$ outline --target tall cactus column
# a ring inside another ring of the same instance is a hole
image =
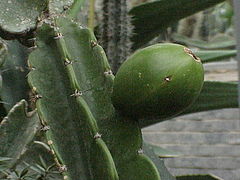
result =
[[[130,17],[128,15],[128,4],[127,0],[103,0],[102,10],[102,14],[103,18],[100,30],[101,32],[101,44],[106,52],[108,58],[114,73],[116,73],[119,67],[126,58],[130,55],[131,51],[131,46],[132,44],[130,40],[131,32],[132,34],[132,29],[130,21]]]
[[[37,49],[30,55],[29,64],[32,70],[29,75],[29,81],[35,94],[36,100],[37,111],[41,120],[43,128],[46,132],[48,143],[52,150],[52,154],[56,157],[55,159],[60,171],[64,174],[64,179],[99,180],[103,177],[107,180],[117,180],[118,176],[110,153],[104,142],[101,138],[97,124],[88,106],[82,96],[84,90],[77,81],[73,69],[75,58],[69,51],[65,41],[69,41],[63,36],[65,35],[58,26],[62,19],[59,19],[49,19],[44,22],[37,35]],[[68,31],[84,31],[76,24],[72,23]],[[79,46],[86,44],[91,47],[91,42],[88,41],[84,42],[78,42]],[[70,47],[74,49],[78,49],[78,47]]]

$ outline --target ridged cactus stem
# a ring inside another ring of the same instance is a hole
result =
[[[128,15],[128,5],[127,0],[121,0],[117,1],[113,0],[103,0],[102,14],[103,18],[101,26],[101,39],[102,45],[105,50],[110,63],[114,73],[118,70],[119,67],[122,63],[128,57],[131,52],[131,46],[132,44],[130,40],[132,29],[130,21],[130,17]]]
[[[94,40],[86,41],[79,41],[79,37],[75,33],[81,32],[85,33],[86,38],[90,38],[88,31],[77,24],[66,18],[58,18],[52,21],[51,25],[45,22],[38,31],[37,40],[38,47],[30,56],[29,64],[36,69],[29,73],[29,82],[38,95],[38,99],[36,105],[38,113],[45,127],[47,127],[46,135],[50,148],[61,173],[64,175],[64,179],[72,180],[80,178],[84,180],[99,180],[103,177],[107,180],[119,180],[112,157],[105,143],[102,139],[95,119],[87,103],[84,99],[84,95],[87,91],[83,84],[78,83],[76,73],[73,67],[79,64],[75,62],[85,60],[74,53],[84,53],[94,51],[95,45]],[[64,35],[68,36],[71,33],[74,40],[65,37]],[[82,73],[88,73],[87,70]]]

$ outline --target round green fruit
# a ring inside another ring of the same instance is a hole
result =
[[[136,52],[127,60],[121,66],[116,75],[113,88],[112,101],[115,108],[121,110],[124,114],[138,118],[151,117],[156,117],[164,119],[172,117],[182,112],[193,103],[200,93],[204,79],[204,70],[200,59],[193,54],[191,50],[181,45],[168,43],[164,43],[162,44],[156,44],[140,50]]]

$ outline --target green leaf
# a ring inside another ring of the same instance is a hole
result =
[[[28,167],[27,168],[23,169],[22,173],[21,171],[20,177],[23,177],[29,172]]]
[[[180,115],[185,114],[198,112],[226,108],[238,108],[238,85],[237,83],[225,82],[221,82],[208,81],[204,82],[203,88],[199,96],[192,106]]]
[[[46,150],[49,152],[51,151],[50,147],[45,143],[40,141],[34,141],[34,144],[40,145]]]
[[[214,175],[185,175],[183,176],[178,176],[177,175],[176,180],[224,180]]]
[[[159,146],[151,144],[145,143],[145,145],[152,149],[156,155],[157,156],[160,158],[168,158],[177,157],[181,156],[181,154],[177,152],[163,148]]]
[[[0,156],[12,158],[7,163],[8,168],[12,168],[17,162],[23,156],[32,140],[33,140],[37,132],[40,125],[37,115],[35,112],[28,113],[26,112],[27,106],[26,100],[22,100],[13,107],[9,113],[3,120],[0,125]]]
[[[2,164],[2,162],[11,160],[13,158],[5,157],[0,157],[0,161]]]
[[[33,144],[33,142],[29,145],[27,150],[25,154],[22,156],[21,161],[19,164],[22,165],[23,163],[27,163],[29,167],[29,165],[38,164],[42,164],[43,161],[47,163],[49,165],[54,163],[54,158],[50,152],[51,151],[46,149],[46,148],[39,144],[37,144],[36,145],[35,140]],[[40,138],[37,136],[39,135],[35,136],[34,141],[35,139]],[[43,135],[42,133],[41,136]]]
[[[0,40],[0,70],[5,61],[7,55],[7,51],[8,52],[6,43],[4,41]],[[1,100],[3,99],[0,99],[0,122],[4,116],[5,117],[7,113],[6,112],[5,108],[4,107],[4,103],[6,103]],[[2,91],[2,84],[3,86],[2,77],[2,73],[0,73],[0,95]]]
[[[8,51],[7,46],[5,42],[0,40],[0,67],[4,64],[7,54]]]
[[[199,96],[195,102],[185,111],[178,115],[181,115],[198,112],[221,109],[226,108],[238,108],[238,83],[224,82],[205,81],[201,92]],[[145,127],[158,123],[162,121],[156,118],[152,118],[150,119],[144,119],[140,120],[140,124],[142,128]]]
[[[176,180],[175,177],[172,176],[169,172],[164,163],[164,161],[155,154],[154,151],[153,147],[148,145],[149,144],[143,143],[143,150],[146,155],[149,156],[152,161],[153,161],[157,168],[160,175],[160,179],[163,180]]]
[[[23,99],[28,99],[28,95],[29,87],[27,81],[27,74],[28,72],[27,65],[26,61],[28,56],[27,49],[18,42],[16,41],[10,41],[7,43],[8,53],[6,59],[3,65],[0,69],[1,69],[2,78],[3,80],[3,85],[1,93],[1,99],[4,103],[4,106],[8,112],[19,100]]]
[[[216,61],[225,60],[228,58],[236,56],[237,52],[237,50],[200,50],[193,53],[200,58],[202,62],[203,63],[207,63]]]
[[[134,43],[134,50],[142,46],[155,37],[159,35],[159,33],[174,23],[183,18],[191,15],[205,9],[213,6],[225,0],[171,0],[171,3],[169,3],[169,0],[157,0],[152,2],[142,4],[138,6],[132,8],[129,13],[133,18],[132,22],[135,30],[135,34],[132,39]]]
[[[54,151],[59,162],[59,166],[64,167],[66,164],[67,171],[62,173],[70,179],[79,179],[86,180],[90,179],[99,180],[103,177],[107,180],[117,180],[118,176],[110,153],[106,145],[100,136],[98,127],[94,117],[88,105],[81,95],[85,90],[83,85],[77,82],[75,73],[73,67],[79,63],[75,61],[83,60],[88,61],[91,59],[82,59],[82,56],[75,56],[80,53],[87,57],[96,57],[102,55],[92,51],[92,44],[93,39],[88,29],[82,29],[78,24],[74,23],[69,19],[63,18],[59,18],[52,21],[51,25],[46,23],[39,29],[37,37],[37,44],[38,48],[32,52],[29,58],[29,66],[36,68],[29,73],[29,81],[33,89],[41,98],[37,100],[36,104],[38,113],[43,124],[50,129],[45,132],[50,146]],[[95,73],[93,68],[87,69],[84,72]],[[86,80],[84,84],[89,84]],[[68,34],[71,38],[67,39]],[[90,56],[87,52],[91,52]]]
[[[36,28],[36,26],[37,18],[46,7],[47,3],[47,0],[20,0],[22,1],[16,0],[5,0],[0,2],[0,36],[4,38],[11,39],[15,38],[16,36],[20,36],[26,34],[27,32],[32,30]]]
[[[174,40],[179,43],[184,44],[188,46],[192,46],[197,47],[203,49],[224,49],[234,47],[236,44],[236,40],[232,38],[224,36],[223,37],[219,37],[216,39],[208,42],[206,41],[196,39],[192,39],[182,35],[176,34],[174,34],[173,37]]]

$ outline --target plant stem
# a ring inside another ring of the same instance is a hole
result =
[[[75,0],[70,10],[69,9],[69,13],[68,13],[71,18],[76,19],[77,19],[77,17],[82,8],[84,3],[85,3],[85,0]]]
[[[94,30],[94,26],[95,14],[95,0],[90,0],[89,3],[89,8],[88,23],[88,28],[91,28],[89,29]]]

